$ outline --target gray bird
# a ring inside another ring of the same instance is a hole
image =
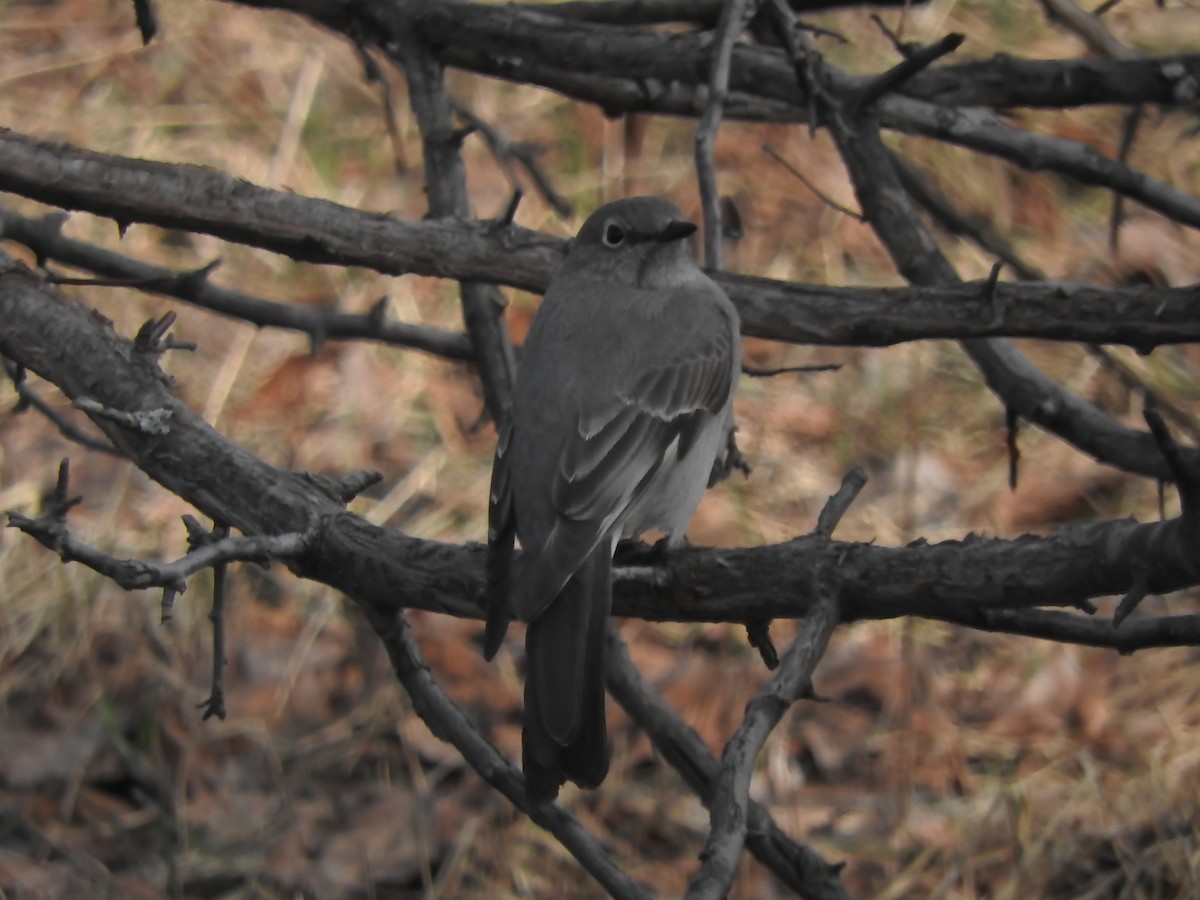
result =
[[[696,230],[673,203],[655,196],[619,200],[597,209],[582,226],[534,318],[521,355],[511,422],[502,429],[494,460],[489,515],[489,606],[484,655],[494,656],[512,616],[528,624],[523,753],[527,796],[551,800],[567,778],[589,789],[598,786],[608,771],[603,676],[607,623],[610,615],[612,556],[617,540],[657,528],[666,533],[669,544],[678,544],[733,430],[731,403],[740,369],[739,319],[727,295],[694,263],[686,237]],[[523,565],[509,573],[515,535],[523,547]]]

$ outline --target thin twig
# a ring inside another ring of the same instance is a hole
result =
[[[136,24],[142,40],[143,46],[148,46],[156,35],[158,31],[157,18],[152,0],[133,0]]]
[[[830,540],[834,531],[850,506],[867,483],[866,473],[861,467],[855,466],[844,476],[837,492],[828,498],[818,516],[817,523],[812,534]]]
[[[213,583],[212,602],[209,615],[213,633],[211,690],[209,697],[198,706],[203,710],[204,721],[214,716],[223,721],[226,715],[224,688],[224,669],[226,662],[226,621],[225,617],[227,562],[222,561],[213,566]],[[230,526],[215,522],[209,540],[215,544],[229,537]]]
[[[1050,20],[1060,24],[1083,39],[1093,51],[1101,55],[1116,59],[1132,58],[1137,55],[1135,51],[1112,36],[1097,14],[1088,13],[1082,9],[1072,0],[1040,0]]]
[[[799,169],[794,166],[781,155],[768,143],[763,143],[762,148],[763,152],[785,168],[826,205],[835,210],[859,221],[863,220],[862,214],[839,204],[815,186]]]
[[[1123,118],[1121,136],[1116,157],[1119,162],[1126,163],[1134,142],[1138,128],[1144,117],[1145,106],[1138,106],[1128,111]],[[1113,193],[1108,236],[1110,249],[1115,255],[1119,248],[1120,228],[1124,219],[1124,197],[1119,193]]]
[[[803,373],[815,373],[841,370],[841,364],[828,364],[793,366],[762,369],[743,364],[741,370],[743,375],[753,378],[763,378],[774,377],[782,374]]]
[[[1172,472],[1181,503],[1182,512],[1181,523],[1200,533],[1200,467],[1189,461],[1169,430],[1161,414],[1155,408],[1145,408],[1143,412],[1143,416],[1163,456]]]
[[[408,168],[404,138],[400,132],[398,115],[391,85],[371,54],[366,44],[361,27],[352,23],[350,36],[368,83],[379,85],[385,124],[392,147],[393,169],[399,175],[404,174]]]
[[[18,396],[18,401],[13,410],[17,414],[28,408],[35,409],[49,420],[64,437],[88,449],[118,457],[123,457],[122,453],[109,442],[88,434],[54,408],[34,391],[24,376],[24,370],[8,359],[3,359],[3,365]]]
[[[121,410],[106,406],[88,397],[75,398],[74,406],[95,418],[107,420],[137,433],[148,435],[163,435],[169,432],[173,410],[165,407],[134,411]]]
[[[291,558],[304,553],[313,538],[312,533],[291,533],[276,535],[231,536],[195,550],[172,562],[154,562],[113,557],[73,537],[65,527],[65,518],[61,520],[51,512],[32,518],[10,511],[8,515],[8,526],[16,528],[29,535],[57,554],[65,562],[78,562],[107,577],[126,590],[133,590],[168,587],[180,594],[186,589],[186,579],[200,570],[235,561],[268,562],[273,559]]]
[[[1019,471],[1019,465],[1021,458],[1018,439],[1020,424],[1020,416],[1018,411],[1011,406],[1005,406],[1005,443],[1008,461],[1008,483],[1011,491],[1015,491],[1018,485]]]
[[[545,148],[537,144],[524,142],[514,143],[502,132],[480,117],[458,100],[450,99],[451,107],[457,115],[469,124],[473,130],[480,134],[508,179],[515,192],[520,192],[520,182],[514,169],[514,163],[526,171],[537,191],[562,219],[570,218],[572,212],[571,205],[553,186],[548,175],[538,161]]]
[[[721,209],[714,162],[714,145],[728,97],[730,66],[733,46],[744,28],[748,17],[757,5],[757,0],[724,0],[714,36],[714,45],[709,69],[708,96],[694,137],[694,157],[704,222],[704,261],[706,268],[712,271],[720,271],[723,267],[723,235],[721,225]]]
[[[711,805],[719,763],[708,749],[704,741],[642,677],[630,659],[626,645],[614,627],[609,627],[606,657],[606,686],[614,698],[648,735],[656,748],[706,806]],[[750,800],[747,809],[748,832],[745,843],[751,853],[787,886],[809,900],[850,900],[838,877],[842,864],[829,864],[808,846],[794,842],[773,820],[768,810],[756,801]]]
[[[874,77],[855,93],[852,102],[859,108],[868,107],[886,94],[896,91],[920,72],[930,66],[939,59],[957,50],[966,39],[965,34],[951,33],[931,45],[910,50],[902,61],[891,69]]]
[[[1099,344],[1085,344],[1086,351],[1101,362],[1105,368],[1113,372],[1126,388],[1141,395],[1145,404],[1161,411],[1170,417],[1176,427],[1186,432],[1193,441],[1200,442],[1200,425],[1188,411],[1167,397],[1162,396],[1146,380],[1123,361]]]
[[[1018,255],[1009,242],[991,228],[985,220],[968,217],[958,210],[945,194],[935,188],[897,153],[892,150],[891,157],[901,183],[917,203],[929,213],[937,223],[948,231],[965,237],[1011,266],[1020,278],[1028,280],[1042,280],[1045,276],[1038,268],[1027,263]]]

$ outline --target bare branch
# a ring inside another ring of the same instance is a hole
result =
[[[610,627],[606,657],[606,686],[615,699],[647,733],[657,749],[707,807],[711,803],[719,765],[697,733],[643,679],[630,659],[625,644],[615,629]],[[748,829],[745,846],[785,884],[809,900],[850,900],[837,876],[842,864],[831,865],[809,847],[792,841],[773,820],[768,810],[752,799],[747,806]]]
[[[304,532],[314,519],[320,524],[313,548],[291,563],[298,573],[347,592],[360,603],[391,613],[398,605],[481,619],[485,554],[483,545],[454,546],[377,528],[345,510],[329,491],[301,475],[272,467],[230,443],[179,401],[155,370],[131,364],[129,343],[99,326],[87,312],[15,266],[0,274],[0,352],[59,386],[69,396],[86,384],[101,404],[124,402],[172,410],[170,431],[149,436],[100,419],[96,422],[140,469],[204,513],[248,535]],[[896,548],[802,538],[777,545],[720,551],[697,547],[675,550],[653,581],[616,579],[613,614],[668,621],[734,621],[804,616],[811,605],[798,586],[808,585],[822,560],[835,559],[848,590],[841,603],[844,619],[883,618],[912,614],[943,617],[968,608],[1026,608],[1041,605],[1075,606],[1083,599],[1126,592],[1144,568],[1151,570],[1150,591],[1160,593],[1200,583],[1200,558],[1177,519],[1145,524],[1124,520],[1088,525],[1045,538],[987,539],[971,536],[964,540]],[[105,372],[105,379],[92,384],[94,372]]]
[[[725,747],[712,794],[710,834],[702,855],[703,865],[691,882],[686,896],[693,898],[722,898],[728,893],[747,835],[750,778],[759,753],[767,738],[789,707],[799,699],[812,696],[812,672],[826,649],[830,635],[840,619],[836,589],[831,586],[825,589],[806,619],[800,634],[786,654],[778,671],[748,704],[745,718]]]
[[[1114,649],[1123,654],[1156,647],[1200,645],[1200,615],[1183,615],[1137,618],[1124,622],[1118,629],[1108,620],[1059,611],[1035,609],[1019,610],[963,608],[959,610],[946,610],[930,617],[943,621],[987,631],[1006,633],[1065,643]]]
[[[715,25],[723,8],[723,0],[581,0],[570,0],[562,3],[535,3],[525,4],[527,8],[562,17],[597,23],[617,25],[648,25],[678,22],[710,27]],[[798,12],[815,12],[861,5],[862,0],[789,0],[791,7]],[[872,5],[884,7],[920,4],[926,0],[873,0]]]
[[[1127,389],[1141,396],[1146,406],[1159,410],[1170,418],[1176,427],[1186,432],[1193,441],[1200,441],[1200,425],[1188,410],[1164,396],[1150,385],[1135,371],[1127,364],[1100,345],[1088,344],[1085,348],[1090,355],[1099,360],[1104,367],[1115,375]]]
[[[724,0],[714,36],[714,45],[709,66],[708,94],[703,113],[694,136],[694,157],[704,222],[704,264],[710,271],[720,271],[723,267],[721,207],[713,154],[714,146],[728,96],[729,71],[733,47],[745,26],[748,16],[753,14],[758,0],[748,6],[748,0]]]
[[[1136,57],[1136,52],[1113,37],[1097,15],[1085,12],[1072,0],[1041,0],[1042,5],[1051,21],[1060,23],[1083,39],[1093,51],[1100,55],[1116,59]]]
[[[543,290],[566,247],[563,240],[510,225],[437,219],[408,223],[293,194],[255,187],[208,169],[154,163],[81,151],[0,130],[0,186],[69,208],[205,233],[313,262],[339,261],[391,274],[411,272],[459,279],[489,281],[535,291]],[[997,286],[994,298],[972,284],[873,289],[797,284],[720,272],[715,277],[738,306],[744,334],[794,343],[881,346],[917,339],[1005,336],[1125,344],[1146,353],[1158,345],[1200,341],[1200,298],[1192,288],[1105,288],[1057,282]],[[992,314],[993,300],[1002,302],[1006,315],[998,322]],[[68,243],[37,243],[67,253]],[[35,240],[19,231],[16,240]],[[231,305],[231,314],[246,312]]]
[[[860,467],[856,466],[844,476],[838,491],[827,500],[818,516],[817,523],[812,533],[816,536],[831,539],[833,533],[850,506],[867,483],[867,476]]]
[[[788,708],[799,699],[812,696],[811,676],[826,647],[834,629],[840,620],[836,568],[824,567],[814,573],[813,580],[820,595],[806,617],[803,628],[779,665],[778,671],[749,703],[742,723],[726,745],[712,791],[710,832],[702,855],[703,865],[689,886],[687,897],[724,897],[728,892],[747,836],[750,776],[761,748]],[[838,491],[825,503],[811,536],[828,541],[841,518],[867,482],[863,469],[856,467],[845,476]],[[766,636],[766,621],[758,620],[751,631],[752,643]]]
[[[896,153],[892,152],[891,157],[901,183],[916,203],[926,210],[940,226],[951,233],[965,237],[1011,266],[1020,278],[1027,280],[1042,280],[1045,276],[1037,268],[1027,263],[1018,256],[1008,241],[995,232],[986,221],[968,218]]]
[[[940,140],[1005,159],[1029,170],[1049,170],[1071,177],[1082,183],[1110,189],[1172,219],[1195,228],[1200,226],[1200,200],[1109,157],[1080,142],[1047,135],[1035,135],[1006,124],[995,112],[979,108],[948,108],[897,95],[891,95],[879,104],[880,124],[903,132]]]
[[[522,775],[480,732],[435,680],[424,659],[403,613],[398,611],[388,615],[366,606],[367,616],[382,640],[396,674],[412,701],[414,709],[434,735],[456,747],[475,771],[540,826],[550,832],[614,898],[640,898],[648,896],[647,892],[620,869],[596,839],[591,836],[570,812],[552,802],[531,803],[526,799]]]
[[[507,284],[534,290],[542,288],[561,253],[563,241],[513,226],[499,230],[488,224],[445,218],[410,223],[382,214],[367,213],[329,202],[258,187],[206,167],[167,164],[105,155],[30,138],[0,128],[0,189],[66,208],[83,210],[127,224],[139,222],[208,234],[280,253],[299,261],[365,266],[387,274],[413,273]]]
[[[530,143],[512,143],[505,134],[477,115],[464,104],[456,100],[451,100],[451,106],[457,116],[466,121],[471,129],[481,135],[508,178],[515,193],[520,193],[520,182],[513,167],[518,164],[527,173],[541,197],[563,218],[571,217],[571,204],[554,188],[549,177],[537,160],[545,148],[539,145]],[[513,222],[511,213],[504,220],[506,224]]]
[[[781,165],[824,203],[831,208],[858,221],[864,220],[861,214],[837,203],[818,189],[798,168],[794,166],[783,157],[769,144],[763,144],[762,148],[765,153]]]
[[[3,359],[3,366],[11,381],[19,399],[13,411],[19,413],[29,408],[34,408],[51,422],[63,436],[87,449],[115,456],[121,456],[118,450],[109,443],[86,433],[73,422],[61,414],[37,394],[28,383],[23,369],[7,359]]]
[[[471,216],[465,173],[452,123],[452,106],[444,84],[442,64],[426,46],[406,37],[398,46],[409,89],[410,104],[421,131],[429,208],[431,216],[464,220]],[[503,316],[504,299],[493,285],[471,280],[460,283],[464,319],[474,350],[489,414],[497,422],[503,421],[510,408],[516,368],[515,357]]]
[[[223,721],[226,715],[224,691],[224,668],[227,662],[225,648],[226,642],[225,617],[227,562],[223,560],[214,565],[212,601],[209,616],[213,631],[211,688],[209,697],[199,705],[203,710],[203,720],[215,716]],[[203,548],[214,546],[229,538],[229,526],[215,523],[210,534],[205,536],[196,528],[192,527],[185,517],[185,524],[189,524],[189,544],[195,553]]]
[[[902,61],[890,69],[871,78],[853,96],[854,105],[861,108],[870,105],[886,94],[899,90],[905,83],[943,57],[957,50],[966,39],[965,35],[952,32],[930,46],[911,48]]]
[[[157,17],[151,0],[133,0],[136,24],[144,46],[149,45],[157,33],[158,29]]]
[[[375,310],[365,313],[345,313],[326,307],[277,303],[214,285],[208,277],[219,263],[215,262],[192,272],[179,272],[138,261],[108,250],[67,238],[61,232],[63,215],[53,213],[35,221],[0,206],[0,236],[18,242],[33,251],[41,261],[52,260],[115,280],[123,285],[177,299],[260,326],[305,332],[316,345],[328,340],[357,338],[421,350],[450,359],[467,361],[474,358],[467,336],[424,326],[389,320]]]
[[[109,578],[126,590],[168,588],[177,593],[186,591],[186,579],[199,571],[237,561],[268,562],[273,559],[292,558],[306,551],[313,539],[313,532],[293,532],[285,534],[227,537],[190,552],[176,561],[160,563],[131,559],[117,559],[71,536],[65,524],[65,518],[52,508],[39,517],[32,518],[10,511],[8,515],[8,526],[19,529],[59,555],[64,562],[78,562]]]

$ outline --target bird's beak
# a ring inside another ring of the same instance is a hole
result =
[[[648,238],[661,243],[670,242],[688,237],[697,231],[697,225],[689,221],[673,220],[667,226],[657,233]]]

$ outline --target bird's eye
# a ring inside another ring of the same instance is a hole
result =
[[[615,248],[621,245],[625,241],[626,233],[622,227],[614,222],[611,221],[605,225],[602,237],[603,243],[610,248]]]

